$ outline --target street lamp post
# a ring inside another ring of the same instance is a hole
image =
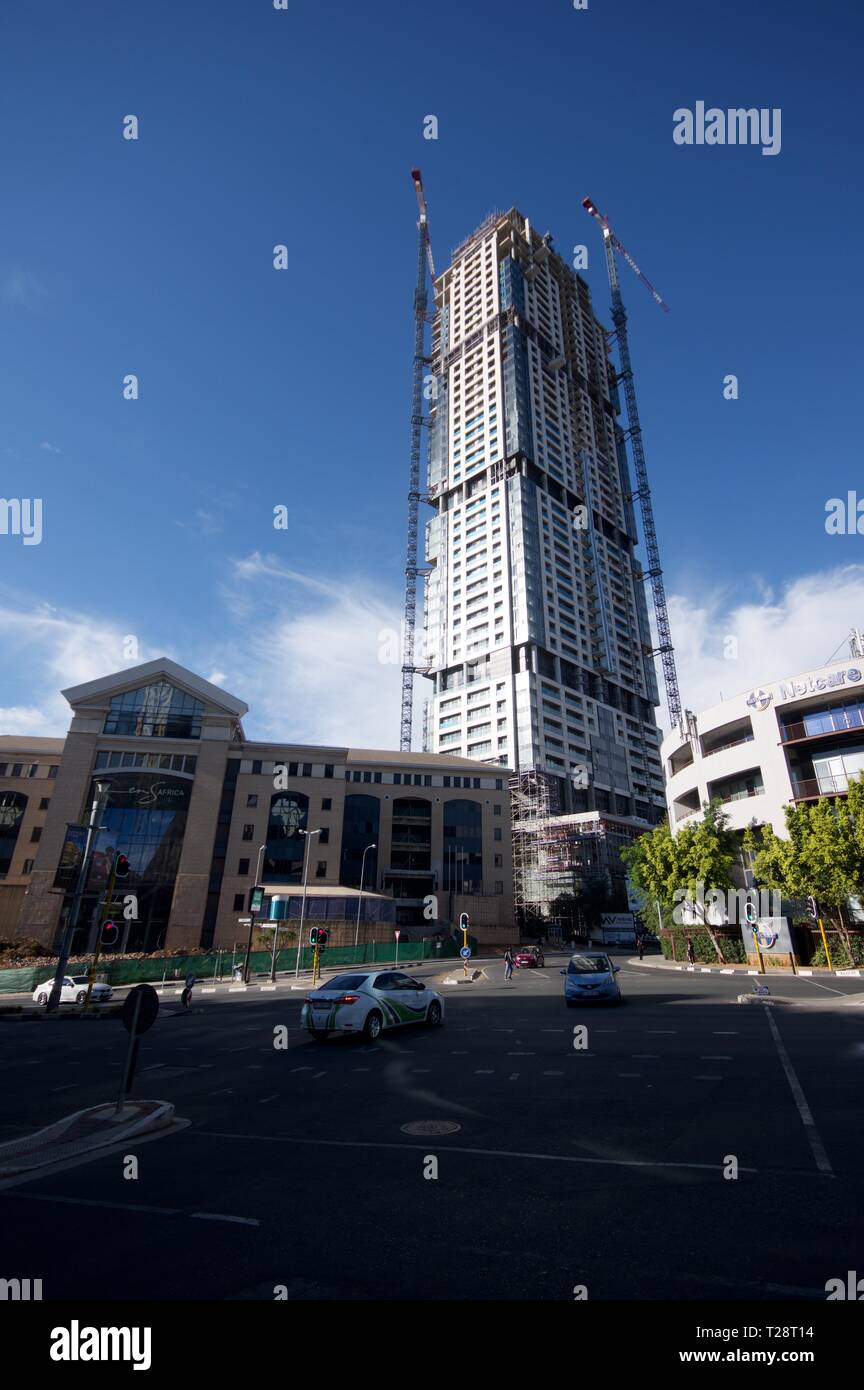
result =
[[[299,977],[300,964],[303,941],[303,933],[305,918],[308,872],[309,844],[312,836],[320,834],[320,829],[308,830],[302,830],[298,832],[306,837],[304,857],[303,892],[301,903],[301,912],[298,936],[298,948],[295,972],[295,978]]]
[[[98,823],[104,810],[110,783],[99,781],[95,783],[95,794],[91,807],[83,856],[71,904],[67,915],[63,939],[46,1011],[51,1012],[59,1006],[62,987],[88,876],[95,834],[100,827]]]
[[[249,930],[243,970],[243,984],[249,985],[249,968],[255,917],[256,913],[252,906],[250,897],[250,909]],[[262,857],[266,850],[266,843],[259,848],[256,864],[256,869],[253,890],[259,886]]]
[[[358,899],[357,920],[355,935],[355,952],[358,946],[360,922],[366,855],[369,851],[378,848],[374,843],[366,847],[363,852],[361,867],[360,891]]]

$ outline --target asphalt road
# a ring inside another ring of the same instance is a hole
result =
[[[565,1009],[557,958],[505,984],[499,962],[481,986],[442,987],[447,1009],[445,1027],[389,1032],[373,1047],[357,1039],[315,1043],[298,1029],[302,993],[202,996],[188,1015],[167,995],[159,1020],[143,1042],[136,1094],[171,1101],[190,1125],[178,1133],[0,1188],[3,1275],[43,1279],[44,1298],[271,1299],[280,1284],[292,1299],[571,1299],[580,1284],[592,1299],[825,1299],[825,1282],[861,1266],[864,1189],[861,1167],[860,1081],[864,1060],[864,1007],[841,1005],[861,982],[772,981],[773,992],[823,1002],[820,1008],[740,1006],[734,1000],[753,980],[622,966],[622,1008]],[[0,1024],[1,1141],[32,1130],[114,1096],[126,1037],[117,1023]],[[403,1125],[444,1120],[460,1127],[435,1137],[406,1133]],[[274,1028],[288,1026],[288,1049],[274,1049]],[[138,1178],[124,1178],[126,1153],[138,1157]],[[588,1047],[574,1048],[574,1028],[585,1026]]]

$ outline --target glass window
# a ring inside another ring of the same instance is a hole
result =
[[[0,793],[0,879],[5,878],[8,874],[20,827],[27,804],[27,798],[19,792],[6,791]]]
[[[233,911],[238,912],[243,911],[245,902],[245,897],[244,893],[234,894],[233,903]]]
[[[252,841],[254,834],[254,825],[248,823],[243,825],[242,838],[245,841]]]
[[[318,844],[324,844],[329,842],[329,828],[325,827],[320,830],[318,837]]]
[[[124,692],[112,698],[104,729],[105,734],[147,737],[200,738],[204,707],[203,702],[171,685],[166,680],[155,684]]]
[[[301,883],[305,849],[305,836],[299,832],[307,828],[309,797],[300,792],[285,790],[274,794],[271,801],[262,877],[263,882]]]
[[[316,868],[316,878],[322,878],[326,876],[327,866],[326,861],[318,861]]]
[[[334,765],[330,764],[325,764],[324,769],[324,778],[333,778],[334,772]]]
[[[31,843],[39,842],[41,840],[42,828],[37,826],[32,829],[31,834]]]
[[[39,809],[43,810],[47,809],[50,803],[50,798],[46,797],[42,797],[40,801]]]
[[[258,803],[258,798],[257,794],[248,794],[246,804],[248,808],[253,808],[257,807]]]
[[[240,858],[238,865],[238,876],[248,876],[250,869],[250,862],[249,858]]]
[[[328,811],[332,809],[332,799],[329,797],[322,798],[321,807],[322,810]]]
[[[377,797],[365,794],[357,793],[346,795],[343,816],[339,880],[342,885],[356,888],[360,886],[362,876],[364,889],[374,889],[377,883],[378,871],[377,848],[368,848],[379,841],[380,802]],[[362,861],[366,850],[365,869]]]

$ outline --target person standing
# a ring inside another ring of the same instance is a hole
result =
[[[639,933],[636,939],[639,959],[642,960],[644,952],[644,938],[642,933]]]
[[[186,978],[185,986],[181,996],[181,1002],[184,1008],[188,1008],[191,1003],[192,993],[196,980],[195,974],[189,973]]]
[[[504,976],[505,980],[511,979],[513,974],[513,957],[509,946],[505,952],[504,959],[505,971]]]
[[[695,962],[695,955],[692,940],[689,936],[686,941],[686,952],[688,964],[693,965]]]

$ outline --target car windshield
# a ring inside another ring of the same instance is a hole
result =
[[[343,975],[335,977],[319,986],[319,991],[344,990],[352,990],[360,988],[364,983],[368,977],[363,974],[353,974],[351,975]]]
[[[568,967],[568,972],[578,974],[601,973],[609,973],[611,968],[608,958],[604,956],[572,955]]]
[[[88,976],[77,976],[71,978],[74,984],[82,985],[86,985],[88,982]]]

